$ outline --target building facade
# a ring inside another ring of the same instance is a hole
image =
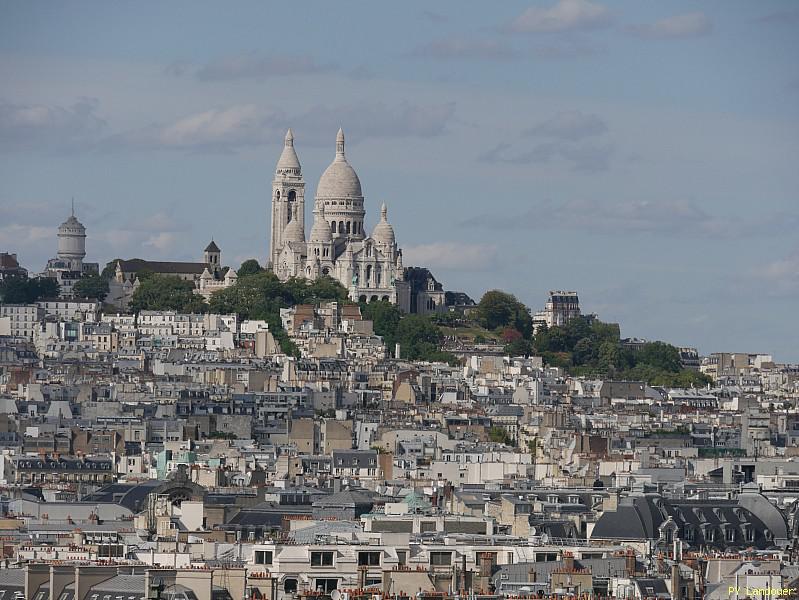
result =
[[[304,227],[305,185],[299,160],[295,150],[293,133],[290,129],[286,134],[283,152],[278,161],[273,182],[269,266],[282,281],[296,276],[311,279],[329,275],[347,288],[352,301],[372,301],[385,300],[398,305],[408,313],[410,306],[410,287],[405,280],[401,251],[397,245],[394,231],[387,218],[387,206],[382,205],[380,220],[370,236],[364,231],[365,201],[358,175],[347,160],[344,148],[344,134],[340,129],[337,136],[335,158],[322,175],[317,188],[313,212],[314,222],[307,240]]]

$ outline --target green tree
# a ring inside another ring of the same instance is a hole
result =
[[[390,353],[392,353],[395,344],[397,340],[397,329],[402,317],[402,312],[397,306],[386,301],[379,301],[370,303],[361,303],[361,310],[363,318],[373,321],[374,333],[384,338],[383,339]]]
[[[54,298],[58,297],[60,291],[60,287],[56,280],[51,278],[31,278],[15,276],[11,276],[4,279],[0,284],[0,303],[9,304],[28,304],[33,303],[43,298]]]
[[[116,271],[116,266],[117,262],[123,259],[117,258],[106,264],[102,271],[100,275],[103,278],[107,280],[114,279]]]
[[[208,306],[201,297],[194,293],[194,283],[176,277],[153,274],[141,282],[131,298],[130,307],[132,311],[137,312],[144,310],[174,310],[182,312],[207,312]]]
[[[678,372],[682,369],[682,365],[678,348],[663,342],[657,341],[644,344],[642,348],[636,352],[636,362],[645,364],[667,372]]]
[[[109,292],[109,280],[100,275],[89,275],[83,277],[74,284],[73,289],[76,296],[87,298],[94,298],[101,302],[105,299]]]
[[[238,277],[245,277],[251,275],[258,274],[264,270],[256,259],[248,259],[241,264],[237,273]]]
[[[511,327],[522,333],[525,338],[529,338],[532,333],[532,319],[528,309],[511,294],[498,290],[491,290],[484,294],[477,306],[477,321],[484,328],[493,330],[502,327]]]

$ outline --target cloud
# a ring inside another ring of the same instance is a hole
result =
[[[161,252],[172,249],[177,241],[175,233],[169,232],[161,232],[150,235],[143,243],[144,246],[151,247]]]
[[[577,141],[587,137],[596,136],[607,132],[608,128],[606,122],[596,114],[586,114],[579,111],[562,111],[530,128],[525,131],[524,135],[535,137],[540,137],[571,141]]]
[[[559,141],[538,144],[531,149],[525,150],[515,150],[511,144],[502,143],[477,157],[480,161],[493,164],[527,165],[534,164],[546,164],[558,160],[563,160],[568,163],[572,171],[579,172],[594,172],[607,170],[610,165],[610,159],[615,151],[611,145],[577,144]]]
[[[518,53],[508,46],[493,40],[487,40],[456,38],[451,38],[433,41],[418,47],[412,52],[412,56],[428,59],[465,59],[488,60],[506,60],[518,57]]]
[[[709,213],[694,202],[682,200],[664,201],[652,201],[638,200],[630,201],[608,200],[603,201],[577,199],[558,202],[549,200],[534,202],[530,208],[521,214],[501,215],[481,215],[462,221],[462,226],[501,229],[526,229],[542,227],[610,235],[649,234],[661,234],[678,237],[699,237],[732,239],[741,237],[764,236],[794,231],[799,222],[799,214],[776,213],[762,218],[756,223],[746,219]]]
[[[799,294],[799,249],[787,257],[767,263],[762,269],[754,273],[756,277],[767,283],[769,292],[774,295],[792,295]]]
[[[441,24],[449,22],[449,17],[432,11],[426,10],[421,13],[421,16],[426,20],[434,24]]]
[[[779,25],[799,23],[799,10],[786,10],[773,12],[751,19],[751,22],[759,24],[770,25]]]
[[[248,53],[224,57],[203,66],[196,70],[195,75],[201,81],[228,81],[244,79],[266,80],[270,78],[314,74],[329,71],[335,69],[333,65],[317,63],[312,57],[301,55],[286,55],[264,56],[254,53]]]
[[[558,0],[555,4],[547,8],[534,6],[529,8],[515,19],[510,25],[510,30],[522,33],[544,33],[574,31],[600,28],[610,24],[610,11],[603,5],[585,0]]]
[[[628,27],[628,31],[643,38],[660,39],[675,39],[697,37],[709,34],[713,28],[711,20],[702,12],[694,12],[665,18],[650,24],[641,24]]]
[[[66,151],[91,145],[105,132],[107,124],[97,113],[98,103],[95,99],[81,98],[71,106],[66,107],[37,104],[13,104],[0,101],[0,151],[16,151],[42,148],[48,150]]]
[[[402,102],[391,107],[382,103],[369,103],[340,107],[315,107],[303,113],[289,115],[282,111],[251,104],[215,108],[186,116],[171,123],[161,124],[112,136],[105,141],[107,148],[158,149],[229,152],[249,147],[274,143],[282,138],[289,124],[299,133],[298,141],[311,145],[328,145],[340,123],[345,125],[352,140],[361,141],[368,138],[413,137],[429,137],[443,134],[454,114],[455,103],[425,106]]]
[[[404,262],[409,265],[422,265],[432,268],[472,271],[477,270],[485,270],[495,266],[497,255],[497,246],[490,244],[474,244],[458,242],[437,242],[433,243],[407,247],[403,250]]]
[[[538,44],[533,47],[531,51],[533,56],[540,59],[553,60],[562,60],[579,58],[597,54],[604,50],[604,48],[592,41],[585,39],[570,39],[553,39],[544,44]]]

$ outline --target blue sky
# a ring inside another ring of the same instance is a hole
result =
[[[793,2],[596,2],[585,0],[545,0],[538,2],[302,2],[11,2],[0,4],[0,250],[17,252],[26,268],[38,271],[55,251],[55,228],[67,216],[71,196],[88,231],[88,259],[103,263],[115,257],[196,260],[212,235],[229,265],[267,256],[270,185],[286,127],[293,127],[310,199],[322,170],[333,159],[335,134],[340,125],[347,135],[348,157],[362,179],[371,229],[385,201],[407,264],[428,265],[445,286],[478,296],[489,288],[507,289],[536,310],[551,289],[578,289],[584,310],[622,324],[622,334],[697,346],[702,351],[771,352],[780,360],[799,361],[799,168],[799,6]]]

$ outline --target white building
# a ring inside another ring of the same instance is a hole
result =
[[[410,287],[404,279],[402,252],[398,249],[393,228],[388,222],[386,205],[381,208],[381,219],[369,237],[364,229],[366,211],[360,179],[345,157],[343,132],[338,130],[335,158],[322,175],[317,188],[314,209],[314,221],[309,238],[306,242],[304,221],[305,199],[305,185],[291,130],[286,133],[284,148],[277,165],[272,192],[272,219],[269,266],[283,282],[292,277],[315,279],[320,276],[331,276],[348,289],[350,298],[355,301],[387,300],[398,305],[408,313],[410,306]]]
[[[42,318],[42,310],[38,305],[34,304],[20,305],[22,304],[4,304],[0,306],[0,318],[8,318],[8,329],[11,336],[23,337],[29,340],[33,339],[34,332]]]
[[[60,297],[69,298],[73,296],[72,288],[77,281],[85,275],[99,273],[99,267],[97,263],[85,263],[84,259],[86,255],[85,243],[86,237],[86,230],[82,223],[75,218],[73,205],[72,213],[68,219],[58,227],[58,247],[57,256],[49,260],[42,276],[56,279],[60,287]]]

